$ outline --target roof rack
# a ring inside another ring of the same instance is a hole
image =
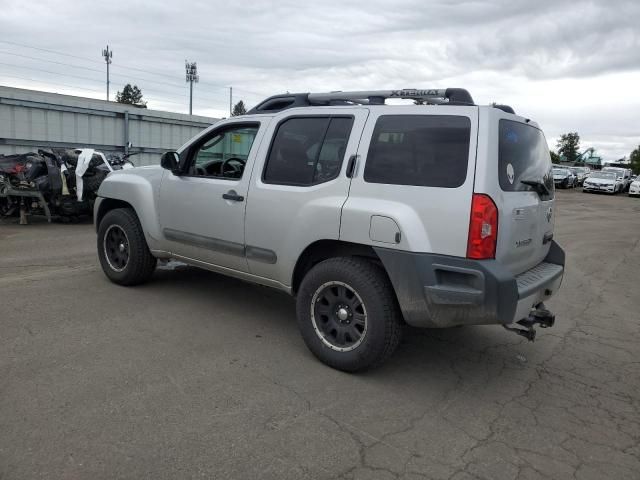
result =
[[[290,108],[308,106],[349,105],[384,105],[387,99],[412,99],[426,104],[439,105],[443,104],[452,105],[474,105],[473,99],[467,90],[459,88],[449,88],[445,89],[411,89],[368,91],[358,91],[344,92],[340,91],[323,93],[300,93],[276,95],[268,98],[249,111],[248,114],[267,113],[278,112]]]

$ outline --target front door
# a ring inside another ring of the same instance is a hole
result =
[[[249,181],[256,151],[262,137],[265,126],[258,122],[226,123],[200,137],[181,152],[181,170],[184,174],[176,175],[166,170],[161,185],[159,195],[159,212],[161,228],[170,251],[174,255],[243,272],[249,271],[245,254],[244,221]]]

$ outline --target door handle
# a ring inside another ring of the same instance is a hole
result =
[[[240,202],[244,201],[244,197],[240,195],[236,194],[238,193],[233,190],[230,190],[230,191],[223,194],[222,197],[223,199],[233,201]]]
[[[349,158],[346,171],[346,176],[349,178],[353,178],[355,171],[356,164],[358,157],[358,155],[354,154],[349,157]]]

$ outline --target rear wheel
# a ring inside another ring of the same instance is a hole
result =
[[[112,282],[123,285],[134,285],[142,283],[148,280],[156,267],[157,259],[151,255],[146,242],[142,228],[134,211],[126,208],[110,210],[100,222],[97,241],[98,255],[103,271]]]
[[[306,345],[319,360],[336,369],[352,372],[366,369],[381,364],[393,353],[399,342],[402,330],[402,321],[392,285],[381,267],[365,259],[342,257],[323,261],[311,269],[303,279],[297,298],[297,317],[300,330]]]

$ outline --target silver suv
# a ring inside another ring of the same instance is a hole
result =
[[[158,259],[175,259],[212,271],[283,290],[296,297],[298,326],[309,349],[323,362],[342,371],[357,371],[383,362],[398,346],[404,324],[433,328],[483,324],[497,324],[533,340],[536,326],[552,326],[555,317],[542,304],[559,289],[564,270],[564,252],[553,240],[554,210],[554,183],[548,146],[537,123],[515,114],[509,106],[476,106],[466,89],[287,94],[270,97],[245,115],[219,121],[176,151],[163,154],[161,165],[114,172],[101,185],[95,207],[98,255],[107,278],[121,285],[136,285],[150,279]],[[413,99],[414,105],[388,105],[386,99]]]

